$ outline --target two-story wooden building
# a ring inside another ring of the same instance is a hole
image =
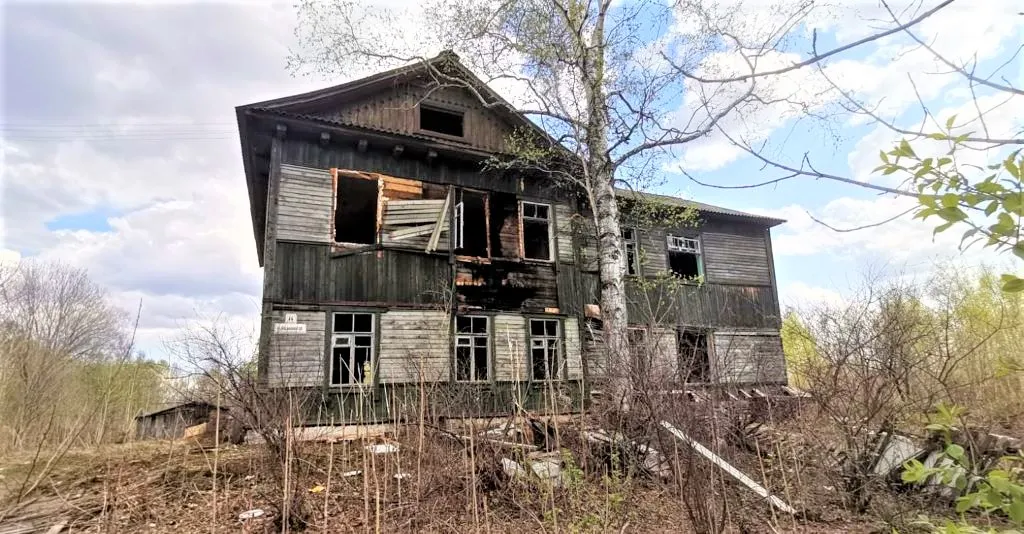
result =
[[[582,409],[586,385],[604,373],[599,331],[596,252],[585,205],[571,189],[542,177],[483,166],[490,157],[505,151],[512,132],[538,128],[479,82],[477,90],[491,106],[463,88],[438,86],[420,63],[318,91],[236,108],[258,260],[265,270],[258,372],[267,385],[316,392],[320,420],[369,420],[398,418],[427,398],[434,414],[477,415],[507,412],[514,406],[561,411]],[[623,236],[630,254],[631,318],[663,348],[661,360],[683,382],[785,383],[779,330],[780,322],[769,229],[782,221],[668,197],[643,196],[664,203],[698,208],[702,224],[689,228],[628,227]],[[665,273],[676,273],[699,282],[669,285],[652,301],[649,285],[641,282],[665,277]],[[472,76],[451,53],[430,61],[463,77]]]

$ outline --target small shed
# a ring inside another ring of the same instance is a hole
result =
[[[175,439],[183,437],[186,428],[210,421],[212,416],[219,413],[226,416],[227,410],[205,402],[194,401],[178,404],[153,412],[143,414],[136,416],[136,439],[140,440],[155,439]]]

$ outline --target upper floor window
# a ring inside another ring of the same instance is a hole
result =
[[[454,240],[455,254],[478,257],[489,257],[489,242],[488,197],[487,193],[460,189],[456,193],[457,202],[454,208]]]
[[[562,334],[560,320],[554,319],[530,319],[530,340],[532,379],[537,380],[550,380],[560,378],[562,366],[561,349]]]
[[[524,201],[522,201],[522,228],[524,257],[528,259],[551,260],[550,205]]]
[[[330,368],[330,385],[335,386],[361,384],[369,384],[372,380],[375,342],[374,315],[369,313],[334,313],[332,320],[332,332]]]
[[[489,329],[489,319],[485,316],[456,316],[455,352],[456,356],[456,381],[484,381],[488,379],[488,375],[490,356]]]
[[[419,105],[419,124],[421,130],[456,137],[464,137],[464,112],[448,110],[429,106]]]
[[[696,278],[703,275],[702,253],[699,239],[669,235],[667,241],[669,268],[674,274],[688,278]]]
[[[625,228],[621,231],[625,249],[626,275],[638,275],[640,271],[639,264],[638,243],[636,230],[632,228]]]
[[[377,238],[378,180],[348,176],[338,173],[336,185],[335,216],[335,241],[341,243],[366,244],[375,244]]]

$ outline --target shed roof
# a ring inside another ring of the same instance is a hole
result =
[[[172,404],[170,406],[153,411],[137,415],[134,419],[140,419],[148,417],[151,417],[178,410],[187,408],[204,407],[214,409],[218,407],[211,403],[200,401],[191,401],[189,402]],[[220,408],[223,410],[227,408]]]

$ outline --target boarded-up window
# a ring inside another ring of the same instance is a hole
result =
[[[528,259],[551,260],[550,213],[550,206],[546,204],[541,204],[523,201],[522,205],[523,243],[524,257]]]
[[[355,178],[338,174],[337,179],[337,192],[335,214],[335,241],[341,243],[376,244],[376,237],[378,194],[378,181],[374,179]]]
[[[678,352],[680,375],[684,382],[693,383],[709,382],[711,373],[708,345],[708,335],[706,331],[693,329],[681,329],[678,335]]]
[[[530,339],[532,376],[534,380],[548,380],[561,378],[562,361],[561,354],[561,329],[559,320],[541,319],[530,319]]]
[[[693,279],[703,276],[703,266],[700,243],[699,239],[668,235],[667,240],[668,257],[670,270],[677,276]]]
[[[332,347],[330,367],[331,386],[366,384],[372,383],[374,344],[374,315],[367,313],[334,313],[333,317],[332,334]]]
[[[487,316],[456,316],[456,379],[460,381],[484,381],[488,379],[489,359],[489,321]]]

